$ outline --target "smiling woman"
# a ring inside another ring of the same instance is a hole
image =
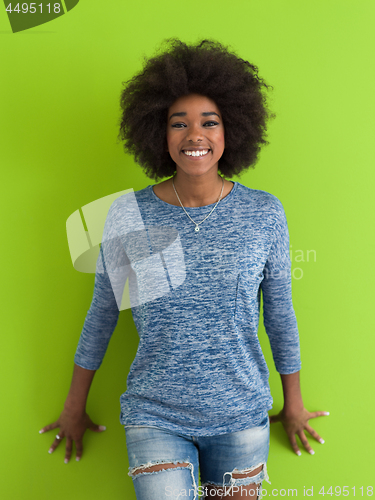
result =
[[[212,168],[218,171],[218,163],[224,151],[225,144],[224,137],[224,127],[220,112],[215,103],[207,97],[194,94],[179,98],[168,110],[169,117],[167,129],[167,137],[168,151],[172,159],[176,164],[176,170],[183,169],[181,163],[189,169],[186,173],[189,175],[202,175]],[[192,166],[191,161],[196,162]],[[182,109],[186,111],[177,111]]]
[[[172,38],[160,54],[146,61],[143,71],[127,82],[121,96],[122,115],[120,127],[120,137],[124,142],[125,150],[134,156],[136,160],[145,170],[148,176],[157,180],[175,174],[175,163],[167,151],[165,127],[169,109],[179,98],[193,94],[207,97],[214,104],[214,108],[203,110],[209,112],[218,108],[223,125],[226,129],[226,139],[225,150],[220,162],[220,172],[228,178],[238,174],[256,163],[261,146],[267,144],[266,137],[267,120],[273,116],[268,109],[266,99],[266,91],[270,88],[258,74],[258,70],[256,66],[230,52],[218,42],[205,40],[194,46],[190,46]],[[172,112],[184,112],[183,108]],[[219,118],[213,114],[214,119]]]
[[[301,454],[295,438],[297,434],[308,453],[314,453],[303,431],[323,442],[308,422],[324,412],[309,413],[304,407],[299,384],[300,356],[298,330],[292,303],[288,230],[283,206],[274,195],[227,180],[255,163],[261,145],[265,144],[267,109],[263,92],[268,87],[258,76],[256,68],[215,42],[205,41],[192,47],[175,40],[170,49],[146,63],[145,69],[128,83],[121,96],[123,110],[120,135],[126,147],[152,179],[169,178],[157,184],[117,198],[108,212],[98,261],[93,300],[87,315],[76,353],[73,379],[68,397],[59,420],[41,430],[61,428],[50,450],[53,451],[66,436],[66,461],[70,459],[73,441],[80,459],[82,452],[82,438],[86,429],[103,430],[92,422],[85,411],[86,399],[95,370],[99,368],[120,313],[114,294],[122,295],[124,282],[128,279],[133,318],[140,337],[138,349],[127,379],[127,390],[121,397],[121,421],[125,428],[131,475],[138,500],[187,497],[195,500],[201,491],[206,498],[257,498],[260,494],[262,481],[268,481],[266,465],[269,445],[269,422],[282,421],[295,454]],[[268,380],[268,370],[257,335],[261,292],[263,296],[264,322],[284,391],[284,408],[279,415],[268,417],[272,402]]]
[[[211,191],[207,188],[207,184],[212,188],[219,183],[221,188],[221,180],[218,175],[219,161],[223,154],[225,146],[223,121],[216,103],[207,97],[196,94],[190,94],[175,101],[168,111],[167,131],[166,135],[169,154],[176,166],[176,173],[173,182],[175,187],[183,198],[185,206],[199,206],[211,204],[214,200],[206,195]],[[171,179],[154,187],[154,191],[163,201],[168,201],[163,194],[164,189],[171,193],[169,186]],[[233,183],[228,183],[227,189],[224,195],[228,194],[229,184],[232,188]]]

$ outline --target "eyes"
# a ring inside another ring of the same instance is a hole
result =
[[[203,127],[208,128],[215,127],[213,126],[219,125],[219,122],[212,120],[210,120],[203,123]],[[178,122],[173,124],[172,123],[171,127],[177,129],[186,128],[187,126],[186,124],[181,122]]]

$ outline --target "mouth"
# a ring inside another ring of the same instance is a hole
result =
[[[210,151],[210,149],[195,150],[191,149],[192,150],[187,149],[186,150],[182,150],[182,153],[187,156],[198,157],[202,157],[207,155]]]

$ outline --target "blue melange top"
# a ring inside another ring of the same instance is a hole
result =
[[[264,323],[270,342],[277,371],[284,375],[300,371],[300,356],[297,324],[292,304],[288,228],[282,204],[276,197],[263,191],[250,189],[236,182],[231,191],[200,226],[199,232],[180,207],[166,203],[156,196],[151,186],[137,192],[124,195],[115,200],[108,213],[97,267],[93,299],[84,324],[74,362],[84,368],[94,370],[100,366],[121,308],[131,307],[134,320],[140,338],[138,349],[127,379],[127,390],[121,397],[121,423],[125,425],[152,425],[185,434],[200,436],[239,431],[259,424],[272,405],[268,379],[269,372],[257,336],[261,290],[263,297]],[[214,205],[186,209],[193,220],[198,222],[205,218]]]

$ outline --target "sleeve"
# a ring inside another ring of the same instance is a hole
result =
[[[75,355],[74,362],[85,369],[96,370],[100,367],[108,346],[110,339],[117,324],[121,305],[121,297],[127,277],[127,267],[124,262],[126,258],[123,247],[115,229],[116,207],[114,203],[107,214],[99,256],[97,261],[93,296],[90,308],[87,313]]]
[[[74,360],[75,364],[89,370],[96,370],[100,367],[108,346],[110,339],[118,321],[119,311],[105,265],[102,248],[101,247],[98,259],[93,296],[90,308],[87,313],[77,348]]]
[[[264,278],[261,285],[263,298],[263,316],[265,329],[269,338],[274,361],[277,371],[281,374],[289,374],[299,371],[301,367],[299,337],[296,318],[292,303],[291,284],[291,265],[289,253],[289,237],[286,217],[280,201],[280,212],[274,230],[274,238],[264,270]]]

